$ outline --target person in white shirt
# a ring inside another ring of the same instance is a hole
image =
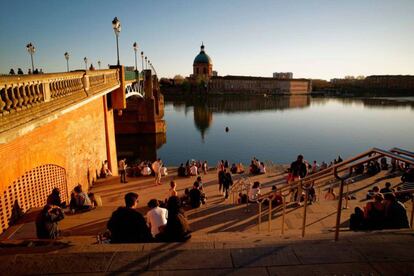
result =
[[[194,176],[198,175],[198,169],[196,165],[195,164],[192,164],[191,168],[190,166],[190,175]]]
[[[265,174],[266,172],[266,168],[263,162],[260,162],[259,169],[260,174]]]
[[[148,165],[149,164],[145,164],[141,171],[141,175],[146,176],[152,175],[151,174],[151,170]]]
[[[161,176],[162,178],[161,171],[162,163],[161,159],[158,158],[155,162],[152,163],[152,168],[155,174],[155,185],[161,185]]]
[[[260,195],[260,184],[257,180],[256,182],[254,182],[252,189],[251,187],[248,193],[248,198],[250,202],[256,202],[258,198]]]
[[[154,199],[151,199],[147,204],[150,209],[147,213],[147,222],[151,230],[151,233],[154,238],[161,232],[166,225],[167,223],[168,213],[167,209],[163,208],[160,208],[159,205],[158,200]]]

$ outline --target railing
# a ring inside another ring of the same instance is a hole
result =
[[[65,97],[78,92],[85,92],[88,96],[90,89],[93,94],[98,90],[113,86],[119,84],[118,69],[111,69],[109,70],[85,71],[62,73],[44,74],[32,75],[0,76],[0,118],[16,112],[20,112],[42,103],[52,101],[58,98]]]
[[[384,157],[414,165],[414,159],[407,157],[408,156],[413,157],[414,153],[406,150],[394,148],[389,151],[376,148],[373,148],[365,152],[321,171],[294,182],[284,185],[278,189],[283,198],[283,202],[282,206],[283,210],[282,217],[282,235],[284,232],[284,222],[286,206],[286,197],[295,190],[299,192],[302,188],[305,192],[304,207],[302,222],[302,237],[305,236],[307,208],[309,194],[309,190],[314,187],[317,180],[325,179],[333,174],[334,178],[340,181],[336,222],[335,227],[335,240],[339,240],[339,229],[341,217],[342,205],[342,200],[344,196],[344,187],[346,183],[348,189],[348,183],[346,180],[350,178],[354,167]],[[261,196],[258,201],[259,206],[258,223],[259,232],[262,216],[262,205],[265,200],[269,200],[269,196],[275,193],[271,191]],[[269,232],[271,231],[272,207],[269,201],[269,216],[268,225]],[[413,227],[414,201],[411,216],[411,227]],[[341,176],[338,174],[348,170],[348,174]],[[346,193],[346,200],[348,200],[348,190]],[[400,191],[403,192],[409,192],[412,190]],[[322,185],[327,185],[324,181]]]
[[[140,97],[143,98],[145,94],[144,95],[144,90],[141,83],[136,80],[126,80],[125,83],[125,88],[126,98],[128,98],[135,95]]]

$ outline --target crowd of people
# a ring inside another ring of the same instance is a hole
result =
[[[185,164],[181,163],[177,170],[177,175],[180,177],[187,177],[201,175],[202,173],[205,175],[207,174],[209,169],[207,161],[205,161],[187,160]]]
[[[200,208],[207,200],[202,181],[202,173],[207,174],[208,170],[208,163],[193,160],[179,166],[177,174],[181,177],[196,176],[191,189],[187,188],[181,196],[177,191],[177,184],[173,179],[170,183],[166,197],[161,200],[151,199],[147,205],[149,209],[145,217],[137,211],[138,197],[137,193],[129,193],[125,195],[125,206],[118,208],[112,215],[107,225],[108,234],[99,238],[109,240],[114,243],[164,241],[185,241],[191,237],[191,232],[184,213],[186,208]],[[382,189],[375,186],[367,192],[366,199],[370,200],[363,209],[357,207],[350,220],[350,229],[355,230],[361,230],[409,227],[405,208],[401,201],[411,197],[412,193],[403,194],[398,189],[414,189],[414,169],[409,167],[402,167],[397,163],[388,164],[386,159],[371,160],[365,165],[355,167],[352,173],[356,175],[364,173],[370,176],[382,170],[395,169],[404,169],[401,179],[403,186],[397,188],[397,194],[389,181]],[[61,201],[60,192],[58,188],[53,189],[47,199],[47,203],[35,219],[38,238],[53,239],[59,236],[58,224],[67,214],[89,211],[102,203],[91,193],[87,194],[82,189],[82,185],[77,185],[71,193],[69,204]],[[302,155],[298,155],[296,160],[291,163],[288,170],[287,183],[292,183],[321,170],[342,161],[340,156],[328,165],[324,161],[320,166],[315,160],[311,166]],[[220,160],[217,166],[217,172],[219,193],[227,199],[229,195],[229,190],[233,183],[232,174],[244,172],[243,164],[239,163],[233,163],[230,168],[228,160]],[[153,175],[155,184],[161,186],[161,177],[166,174],[161,158],[153,162],[145,161],[138,164],[135,171],[148,170],[144,175]],[[246,194],[239,193],[239,203],[256,203],[263,200],[259,181],[255,181]],[[274,184],[269,195],[263,202],[265,205],[271,203],[273,207],[283,204],[283,196]],[[263,162],[254,157],[248,171],[253,175],[267,173]],[[300,185],[295,185],[292,191],[293,196],[291,200],[300,203],[305,200],[305,194]],[[126,184],[127,165],[125,159],[120,159],[118,166],[121,182]],[[101,176],[109,176],[113,173],[108,169],[108,163],[105,159],[102,165]],[[310,187],[308,191],[308,199],[311,204],[316,197],[314,188]],[[68,208],[67,212],[63,211]]]
[[[42,74],[44,73],[42,69],[39,69],[37,68],[33,71],[33,73],[31,69],[28,69],[28,73],[26,74]],[[10,75],[16,75],[16,73],[14,69],[12,67],[9,72]],[[17,73],[19,75],[23,75],[24,73],[22,69],[20,68],[18,68]]]
[[[408,220],[405,207],[396,197],[390,183],[387,182],[384,188],[380,190],[377,187],[368,193],[367,197],[373,200],[368,202],[364,208],[356,207],[354,214],[351,215],[350,220],[350,230],[366,230],[385,229],[408,228],[409,226]]]

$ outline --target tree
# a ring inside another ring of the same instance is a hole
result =
[[[184,81],[184,77],[180,75],[175,75],[173,79],[175,84],[177,85],[181,85]]]

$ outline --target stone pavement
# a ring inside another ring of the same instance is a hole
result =
[[[109,275],[127,274],[142,275],[276,275],[414,275],[414,235],[412,231],[400,231],[357,234],[346,237],[337,243],[330,240],[296,241],[260,244],[249,242],[238,244],[214,242],[194,243],[175,243],[165,244],[161,243],[141,244],[71,246],[58,249],[51,248],[49,253],[40,253],[10,254],[5,250],[0,248],[0,260],[2,264],[0,275],[52,274],[63,274],[72,275],[76,274]]]

